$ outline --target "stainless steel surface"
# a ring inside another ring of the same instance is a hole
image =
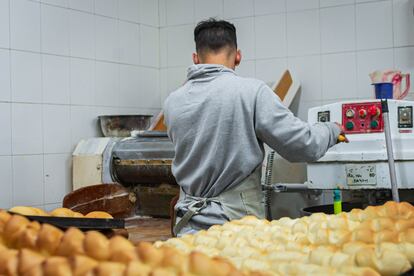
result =
[[[105,137],[127,137],[131,136],[131,132],[134,131],[146,130],[150,126],[152,115],[106,115],[102,116],[99,116],[99,121],[102,132]]]
[[[172,142],[166,137],[138,137],[136,138],[130,138],[119,141],[114,147],[112,151],[112,163],[111,165],[112,175],[115,180],[124,185],[146,185],[151,184],[155,185],[163,183],[167,183],[177,185],[171,171],[171,164],[174,157],[174,148]]]
[[[306,192],[315,191],[315,193],[321,193],[320,190],[309,189],[307,184],[305,183],[277,183],[271,185],[273,191],[276,192]]]
[[[385,139],[387,151],[389,169],[390,175],[392,194],[393,199],[395,202],[399,202],[398,186],[397,181],[395,167],[394,159],[392,142],[390,125],[388,107],[387,100],[383,101],[382,99],[381,103],[382,103],[384,127]]]

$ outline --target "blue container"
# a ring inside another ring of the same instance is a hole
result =
[[[392,99],[393,97],[393,83],[375,83],[373,84],[375,87],[375,95],[376,99]]]

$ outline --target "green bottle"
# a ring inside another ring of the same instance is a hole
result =
[[[334,214],[338,214],[342,212],[342,206],[341,195],[341,191],[339,189],[335,189],[333,192],[334,210]]]

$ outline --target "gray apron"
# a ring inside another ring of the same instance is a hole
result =
[[[215,197],[206,198],[193,196],[186,194],[181,188],[179,199],[176,206],[176,209],[186,210],[182,217],[178,216],[173,230],[175,235],[180,236],[184,234],[190,234],[200,230],[209,228],[212,224],[222,224],[230,220],[239,219],[248,215],[252,215],[261,218],[265,218],[265,212],[263,200],[263,195],[261,185],[261,165],[255,171],[239,184],[235,187],[226,191]],[[193,216],[197,216],[197,225],[191,222]],[[215,219],[211,220],[208,214],[214,214]]]

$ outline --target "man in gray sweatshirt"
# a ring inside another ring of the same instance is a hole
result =
[[[168,96],[165,102],[164,111],[168,134],[175,147],[175,156],[172,167],[172,172],[181,188],[179,200],[175,207],[177,219],[174,231],[179,236],[190,233],[248,215],[253,215],[264,219],[264,207],[261,186],[261,166],[264,159],[264,142],[289,161],[315,161],[322,157],[330,147],[336,144],[342,131],[340,126],[334,123],[319,123],[311,125],[295,117],[281,102],[275,93],[262,81],[238,76],[234,70],[241,60],[241,53],[237,46],[236,31],[234,25],[228,22],[209,19],[198,24],[194,31],[196,51],[193,55],[194,65],[189,67],[186,83]]]

